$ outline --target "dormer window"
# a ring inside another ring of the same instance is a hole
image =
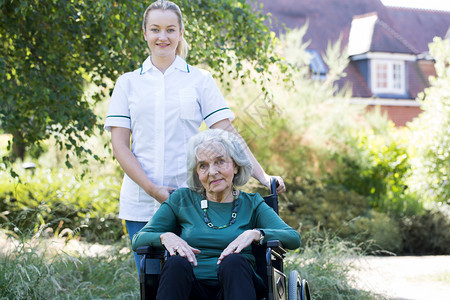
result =
[[[325,80],[328,72],[327,66],[325,64],[321,56],[318,51],[314,50],[306,50],[307,53],[311,56],[309,65],[311,76],[314,79],[321,80]]]
[[[373,94],[405,94],[405,65],[404,61],[388,60],[384,60],[372,59],[371,62],[371,86]]]

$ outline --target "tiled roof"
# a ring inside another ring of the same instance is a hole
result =
[[[351,61],[344,71],[346,76],[337,81],[338,86],[340,89],[348,85],[351,87],[353,97],[371,97],[372,93],[365,80],[363,76],[358,69],[355,64],[355,62]]]
[[[263,3],[263,11],[267,13],[271,13],[276,20],[273,30],[278,33],[284,31],[280,23],[284,23],[289,28],[297,28],[301,27],[308,21],[308,28],[303,41],[311,40],[310,49],[317,49],[321,54],[325,52],[329,41],[334,42],[342,35],[343,45],[347,45],[351,22],[354,15],[360,15],[372,12],[377,12],[380,19],[390,22],[390,16],[385,6],[378,0],[275,0],[256,0],[260,3]]]
[[[406,8],[390,7],[386,7],[391,19],[396,21],[391,25],[396,31],[415,48],[420,52],[424,52],[428,51],[428,44],[432,42],[434,36],[444,37],[450,28],[450,12],[430,10],[425,10]]]
[[[375,52],[383,52],[400,53],[415,54],[419,54],[419,51],[406,40],[386,23],[379,19],[378,19],[375,24],[370,51]]]
[[[379,19],[377,13],[373,12],[368,14],[353,17],[349,36],[348,49],[348,53],[350,56],[372,52],[382,52],[414,54],[420,53],[400,35],[386,23]]]
[[[411,48],[423,52],[428,51],[428,43],[432,42],[434,36],[445,37],[447,32],[450,28],[450,12],[407,8],[389,7],[384,6],[380,0],[260,0],[256,2],[263,3],[263,12],[272,14],[274,18],[273,29],[276,33],[284,32],[282,24],[289,28],[298,28],[308,23],[308,29],[303,40],[312,42],[308,48],[317,50],[321,53],[325,52],[329,41],[334,42],[342,35],[343,46],[347,45],[351,23],[355,16],[372,13],[376,13],[379,20],[405,40]]]

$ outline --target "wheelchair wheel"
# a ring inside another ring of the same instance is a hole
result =
[[[308,283],[304,278],[301,282],[301,299],[304,300],[311,300],[310,292],[309,288],[309,284]]]
[[[302,300],[301,295],[301,281],[300,276],[296,270],[290,272],[289,276],[288,289],[288,300]]]
[[[288,286],[288,300],[309,300],[311,299],[310,295],[309,286],[306,280],[305,279],[301,280],[300,276],[296,270],[290,272]]]

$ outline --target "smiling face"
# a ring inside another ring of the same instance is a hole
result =
[[[182,38],[183,31],[180,27],[180,21],[174,11],[168,10],[155,9],[150,11],[147,15],[146,24],[144,30],[144,37],[151,51],[152,56],[152,60],[156,59],[174,59],[177,47]]]
[[[227,197],[232,195],[233,187],[233,181],[234,175],[238,173],[238,168],[232,159],[220,143],[209,143],[199,147],[196,154],[197,162],[196,169],[199,179],[206,191],[206,198],[209,200],[222,202],[220,200],[228,201],[233,199]]]

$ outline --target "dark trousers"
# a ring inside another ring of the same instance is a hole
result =
[[[261,281],[255,274],[249,262],[241,254],[231,254],[224,259],[219,266],[218,275],[218,284],[212,284],[206,281],[196,279],[193,272],[193,268],[186,258],[179,256],[172,256],[165,262],[161,271],[160,281],[156,299],[163,299],[168,300],[175,299],[208,300],[212,299],[221,300],[223,299],[228,300],[234,299],[238,300],[245,299],[257,299],[257,295],[260,297],[264,292],[264,287]]]

